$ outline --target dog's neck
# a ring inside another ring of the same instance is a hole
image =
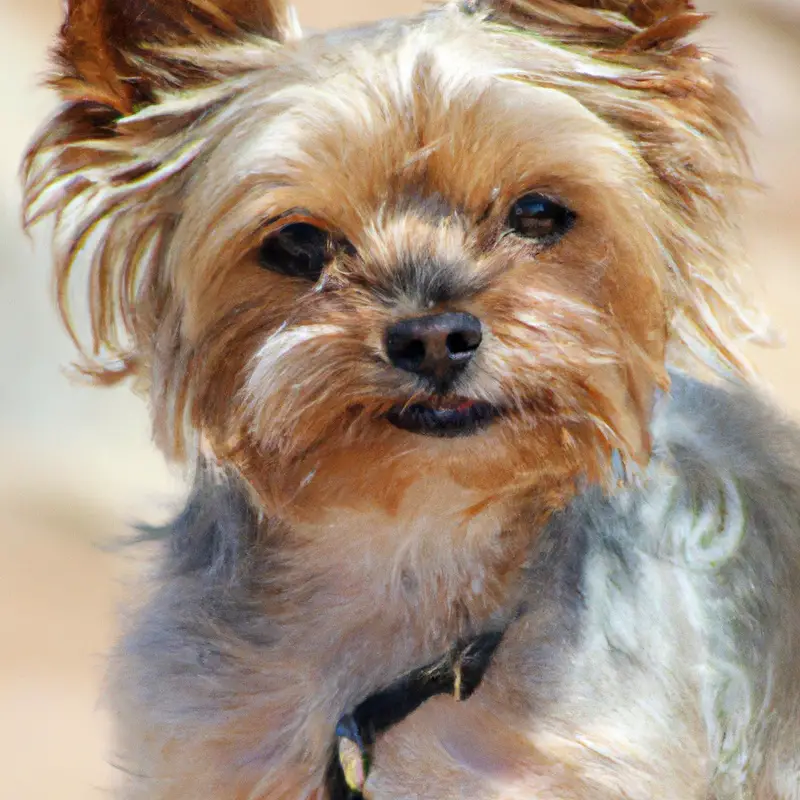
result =
[[[381,509],[331,508],[318,515],[316,519],[293,526],[293,539],[314,563],[313,569],[331,572],[375,593],[387,593],[404,606],[407,601],[417,605],[426,593],[437,592],[436,603],[451,606],[470,597],[483,604],[499,578],[493,571],[511,569],[510,561],[519,559],[522,545],[512,534],[519,511],[511,502],[483,504],[479,495],[448,480],[422,477],[409,487],[395,513]]]
[[[352,511],[332,508],[312,523],[298,524],[289,535],[297,550],[297,559],[322,585],[320,614],[329,615],[325,627],[342,635],[338,656],[331,658],[329,669],[341,677],[334,682],[340,699],[343,684],[351,694],[337,711],[362,717],[356,733],[388,728],[433,694],[459,694],[452,674],[437,682],[430,662],[452,664],[446,655],[464,641],[481,641],[481,635],[493,637],[474,683],[478,683],[502,630],[516,612],[522,569],[534,530],[521,524],[510,504],[476,505],[475,494],[451,482],[420,479],[411,486],[395,515],[380,509]],[[358,779],[348,785],[346,778],[350,773],[336,748],[327,775],[327,787],[331,798],[363,798]],[[355,736],[359,745],[357,762],[367,776],[370,750]],[[375,706],[392,710],[383,724],[371,709]],[[323,599],[332,595],[346,602],[339,607]]]
[[[336,640],[321,644],[322,656],[335,670],[337,661],[355,666],[354,650],[362,651],[367,662],[371,654],[380,653],[380,662],[366,668],[360,682],[372,692],[390,678],[435,659],[459,640],[475,635],[515,608],[522,570],[538,525],[511,504],[476,507],[474,493],[447,482],[420,478],[408,491],[396,514],[332,507],[312,521],[288,526],[282,539],[283,559],[292,566],[284,579],[292,587],[314,587],[306,589],[298,630],[306,631],[309,617],[326,621],[319,629],[336,632]]]

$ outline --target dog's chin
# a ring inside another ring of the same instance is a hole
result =
[[[385,416],[385,420],[399,429],[416,434],[437,437],[464,437],[473,435],[488,428],[501,414],[501,409],[488,403],[460,398],[450,400],[426,401],[395,405]]]

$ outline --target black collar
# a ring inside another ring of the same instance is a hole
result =
[[[403,720],[430,698],[442,694],[451,694],[459,701],[468,699],[478,687],[505,632],[501,630],[484,633],[471,640],[456,645],[442,659],[407,674],[388,687],[367,698],[351,712],[341,718],[335,730],[335,741],[326,776],[327,800],[363,800],[362,791],[370,771],[373,746],[378,736]]]

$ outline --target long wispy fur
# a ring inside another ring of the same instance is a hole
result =
[[[511,625],[482,686],[471,701],[432,700],[379,741],[367,793],[377,798],[663,798],[800,799],[800,589],[800,438],[739,383],[747,372],[737,342],[768,334],[741,282],[737,213],[750,180],[741,136],[747,118],[714,60],[691,36],[704,18],[688,0],[475,0],[446,3],[416,17],[303,38],[292,10],[279,0],[70,0],[50,82],[64,102],[30,147],[23,165],[25,225],[52,217],[57,304],[79,351],[78,368],[102,384],[132,377],[149,398],[156,442],[196,480],[186,512],[165,532],[162,578],[132,621],[112,664],[111,692],[129,800],[320,798],[338,717],[373,692],[487,627]],[[467,314],[481,324],[481,344],[446,392],[391,362],[386,332],[399,322],[436,312]],[[421,437],[387,420],[420,404],[433,410],[480,406],[497,412],[485,429],[457,438]],[[311,225],[331,243],[319,279],[286,274],[263,247],[291,225]],[[510,230],[509,208],[531,191],[568,206],[575,222],[558,241],[531,241]],[[68,300],[83,285],[89,298],[89,334],[80,335]],[[677,365],[713,380],[715,389],[675,371]]]
[[[285,35],[281,29],[246,34],[229,21],[224,36],[212,26],[194,24],[188,42],[175,35],[163,41],[147,39],[148,26],[136,41],[137,23],[118,21],[129,33],[117,45],[133,79],[116,78],[119,96],[103,104],[96,84],[76,68],[52,79],[69,101],[33,146],[24,166],[27,225],[57,211],[55,245],[57,289],[62,315],[69,328],[68,282],[78,251],[99,225],[105,232],[93,249],[91,272],[92,339],[82,347],[82,367],[106,381],[149,369],[135,364],[152,361],[151,349],[163,327],[165,338],[175,338],[165,297],[170,293],[166,253],[175,223],[175,197],[184,191],[196,158],[223,138],[266,79],[269,92],[312,84],[319,78],[319,63],[286,62],[269,34]],[[448,30],[447,57],[464,58],[475,27],[482,26],[498,76],[548,86],[577,97],[584,106],[612,124],[650,169],[655,180],[646,190],[660,209],[660,229],[652,232],[662,248],[676,337],[698,355],[740,365],[731,337],[765,335],[764,322],[751,311],[736,268],[741,261],[735,204],[742,180],[743,154],[739,133],[744,114],[708,55],[682,37],[703,19],[682,3],[665,19],[637,4],[611,4],[608,11],[577,4],[516,2],[486,10],[476,5],[474,19],[450,10],[434,12],[419,22],[421,64],[424,59],[423,40],[432,47],[440,31]],[[129,87],[142,85],[155,102],[131,101]],[[400,40],[406,28],[399,24],[381,36]],[[144,63],[141,47],[158,64],[137,75]],[[191,55],[192,91],[186,91],[186,61]],[[85,35],[74,20],[64,30]],[[235,11],[218,13],[235,21]],[[188,357],[185,345],[174,356]]]

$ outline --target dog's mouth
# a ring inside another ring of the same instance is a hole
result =
[[[467,436],[487,427],[500,413],[500,409],[488,403],[462,398],[456,398],[451,400],[443,400],[396,405],[386,415],[386,419],[395,426],[403,430],[424,435],[446,437]]]

